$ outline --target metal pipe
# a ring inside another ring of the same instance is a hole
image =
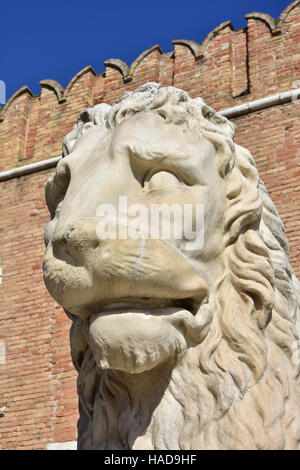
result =
[[[2,172],[0,172],[0,181],[3,181],[22,176],[28,174],[48,169],[56,166],[58,162],[61,158],[61,156],[57,156],[46,160],[33,163]]]
[[[300,95],[300,88],[297,89],[270,96],[250,102],[246,103],[242,105],[225,109],[218,112],[228,118],[232,118],[248,114],[252,112],[261,110],[273,106],[291,101],[300,102],[300,98],[297,97]]]

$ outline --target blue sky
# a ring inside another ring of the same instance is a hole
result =
[[[280,13],[292,2],[277,0],[216,0],[212,1],[190,0],[122,0],[83,0],[79,1],[53,0],[45,2],[31,0],[19,2],[7,1],[1,3],[1,32],[0,79],[6,82],[7,99],[23,85],[28,85],[35,94],[40,92],[39,80],[48,78],[56,80],[65,87],[73,76],[85,66],[92,65],[98,74],[104,71],[103,61],[112,57],[121,59],[130,65],[142,51],[156,44],[160,45],[165,53],[173,50],[172,39],[193,39],[201,43],[208,33],[222,22],[230,20],[236,29],[246,26],[244,15],[254,11],[265,12],[278,19]]]

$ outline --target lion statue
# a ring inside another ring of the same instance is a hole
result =
[[[125,449],[191,450],[204,449],[300,449],[299,324],[299,283],[289,263],[289,247],[279,215],[257,171],[254,160],[249,151],[234,143],[235,126],[205,104],[201,98],[192,99],[181,89],[148,83],[129,93],[112,106],[101,104],[80,112],[76,125],[63,141],[63,155],[54,174],[46,184],[46,200],[52,218],[45,230],[46,251],[43,266],[45,283],[50,293],[73,321],[70,334],[72,360],[78,372],[79,419],[78,424],[78,449],[110,450]],[[156,218],[156,237],[138,222],[137,209],[142,207],[148,212],[161,205],[175,210]],[[131,208],[126,219],[120,217],[120,197]],[[199,223],[194,207],[202,207],[203,223]],[[170,232],[164,237],[159,230],[163,224]],[[112,207],[117,208],[114,216],[105,214]],[[186,207],[192,208],[188,217],[181,211]],[[186,230],[180,232],[183,222]]]

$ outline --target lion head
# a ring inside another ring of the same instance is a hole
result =
[[[288,246],[281,220],[259,176],[250,152],[234,143],[234,125],[207,106],[201,98],[192,99],[182,90],[149,83],[125,94],[113,107],[103,104],[82,111],[73,129],[64,139],[62,159],[46,185],[46,200],[52,217],[45,231],[46,252],[44,262],[44,279],[49,292],[60,303],[73,321],[70,337],[73,362],[79,373],[78,386],[80,417],[78,427],[80,449],[273,449],[298,448],[300,440],[300,405],[297,315],[298,282],[290,266]],[[158,207],[153,235],[153,207]],[[119,200],[126,201],[126,219]],[[171,208],[168,218],[162,208]],[[136,215],[143,210],[143,221]]]

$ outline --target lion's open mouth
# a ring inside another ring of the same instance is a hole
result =
[[[143,297],[139,298],[133,297],[128,297],[126,298],[114,299],[113,303],[108,301],[103,303],[98,313],[109,314],[107,313],[116,311],[120,312],[137,311],[143,312],[144,310],[153,313],[153,315],[157,315],[161,312],[168,309],[185,310],[189,312],[193,315],[195,315],[199,308],[202,300],[190,297],[181,299],[165,299],[149,297]]]

